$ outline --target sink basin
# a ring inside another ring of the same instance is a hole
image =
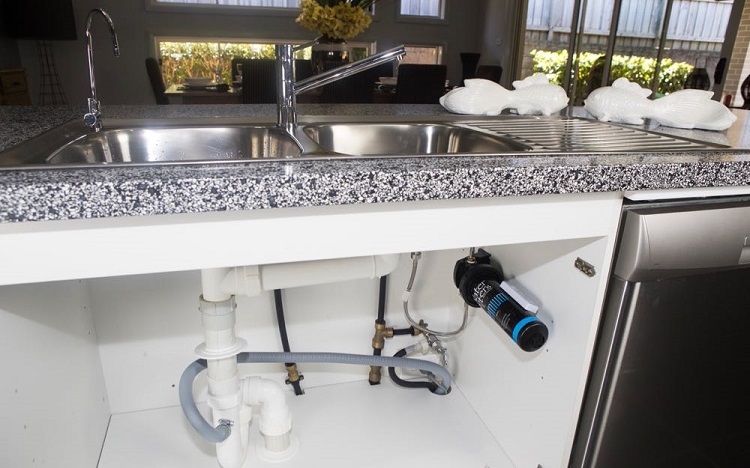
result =
[[[56,150],[45,160],[47,164],[145,163],[164,163],[184,161],[211,161],[295,157],[301,155],[301,150],[289,136],[272,127],[262,126],[233,126],[217,127],[197,126],[191,127],[115,128],[87,134],[76,139]]]
[[[502,116],[485,119],[475,117],[450,120],[405,120],[395,117],[373,121],[340,120],[336,117],[314,116],[315,120],[302,123],[292,137],[280,130],[268,119],[249,120],[245,118],[129,119],[109,119],[101,132],[92,132],[79,120],[69,122],[0,153],[0,171],[22,168],[58,168],[62,166],[171,165],[281,160],[293,158],[314,159],[364,158],[463,155],[503,156],[521,153],[550,155],[695,151],[715,150],[720,147],[629,127],[576,118],[525,116]]]
[[[323,148],[337,153],[368,156],[383,155],[416,155],[502,153],[528,151],[529,147],[510,139],[454,125],[435,123],[416,124],[412,123],[330,123],[304,126],[304,133]]]

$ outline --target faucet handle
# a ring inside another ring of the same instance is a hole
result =
[[[84,123],[88,126],[92,128],[96,127],[98,120],[97,116],[93,113],[86,113],[83,118]]]
[[[91,128],[97,131],[102,127],[100,120],[101,115],[98,101],[92,98],[88,98],[88,113],[85,114],[83,120],[86,125]]]

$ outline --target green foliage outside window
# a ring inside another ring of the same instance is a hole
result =
[[[275,58],[275,48],[273,44],[195,42],[159,42],[159,48],[162,72],[166,86],[183,83],[186,77],[214,77],[219,74],[223,83],[231,83],[236,72],[231,70],[231,62],[233,58],[257,59],[262,58]],[[352,59],[357,60],[367,56],[367,49],[363,47],[354,47],[351,52]],[[310,47],[294,54],[299,59],[310,59],[311,54]]]
[[[232,76],[237,73],[230,70],[233,57],[256,58],[275,58],[274,44],[252,44],[230,43],[196,42],[159,42],[162,73],[166,85],[183,83],[186,77],[214,77],[217,73],[221,75],[222,83],[232,83]]]
[[[653,78],[656,59],[638,56],[631,56],[613,55],[610,81],[623,77],[646,88],[650,88]],[[585,96],[592,90],[603,85],[601,81],[604,55],[585,52],[579,55],[579,74],[576,92],[576,96]],[[531,54],[534,60],[533,72],[542,72],[547,75],[551,83],[562,84],[564,71],[568,57],[567,50],[555,51],[533,50]],[[686,79],[694,67],[688,63],[676,62],[664,57],[661,64],[659,80],[658,94],[667,94],[682,89]]]

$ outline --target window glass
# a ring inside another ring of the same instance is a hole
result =
[[[208,5],[231,6],[239,6],[267,8],[299,8],[300,0],[151,0],[157,4],[193,4]]]
[[[233,58],[275,58],[273,44],[236,43],[228,42],[173,41],[158,41],[159,58],[165,85],[184,83],[186,77],[214,77],[225,83],[230,83],[237,71],[231,71],[231,62]]]
[[[438,18],[443,18],[443,0],[400,0],[400,14],[403,16],[412,16]]]
[[[608,82],[603,83],[610,30],[614,11],[614,0],[588,0],[584,20],[585,25],[578,52],[574,57],[571,81],[577,104],[596,88],[610,84],[615,79],[623,77],[646,88],[653,88],[657,95],[666,94],[687,87],[706,87],[711,85],[710,77],[718,60],[732,6],[733,1],[673,0],[665,43],[661,45],[662,25],[667,14],[667,0],[635,0],[622,2],[614,41],[611,68],[607,70]],[[573,0],[528,0],[523,77],[538,72],[546,73],[552,83],[563,84],[571,35],[571,25],[576,14]],[[657,80],[653,79],[658,70]]]
[[[156,44],[164,81],[167,86],[184,83],[186,77],[212,77],[223,83],[232,83],[239,70],[232,70],[232,59],[237,58],[249,59],[264,58],[275,58],[275,44],[266,42],[220,41],[222,42],[183,38],[175,39],[157,38]],[[352,60],[363,58],[369,55],[372,43],[349,43]],[[295,53],[297,59],[311,59],[311,51],[309,47]],[[299,41],[288,41],[288,43],[299,43]]]
[[[401,61],[401,63],[428,64],[440,64],[442,60],[442,46],[426,45],[405,45],[406,55]]]

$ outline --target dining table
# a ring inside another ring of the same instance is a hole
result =
[[[171,104],[184,104],[188,105],[197,104],[241,104],[243,100],[242,97],[242,88],[237,86],[231,86],[225,90],[219,90],[214,86],[192,88],[182,84],[173,84],[167,87],[165,93]],[[373,90],[373,98],[372,103],[380,104],[393,103],[395,92],[395,86],[389,84],[377,83]],[[317,88],[301,94],[297,96],[297,101],[301,103],[320,103],[321,89]]]
[[[213,86],[197,87],[191,87],[181,84],[172,84],[165,90],[165,94],[169,100],[171,104],[238,104],[242,103],[242,92],[241,88],[232,86],[226,87]]]

